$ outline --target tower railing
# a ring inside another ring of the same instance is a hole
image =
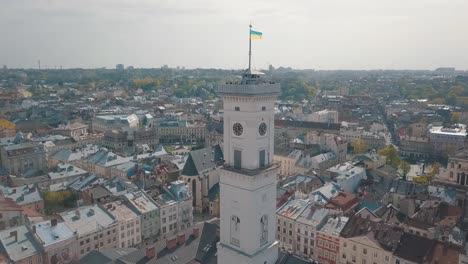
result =
[[[250,95],[273,94],[277,94],[281,92],[280,84],[276,83],[263,83],[259,84],[223,84],[218,87],[218,92],[222,94],[235,94]]]

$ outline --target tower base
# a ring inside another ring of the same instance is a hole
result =
[[[218,243],[217,248],[218,263],[233,264],[275,264],[278,258],[278,244],[280,244],[276,241],[270,245],[262,250],[252,255],[246,254],[228,245]]]

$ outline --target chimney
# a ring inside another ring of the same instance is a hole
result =
[[[53,218],[55,219],[51,219],[51,225],[52,227],[57,225],[57,219]]]
[[[14,237],[14,242],[17,242],[17,231],[15,230],[16,231],[11,231],[10,233],[10,237]]]
[[[153,245],[151,246],[147,246],[146,249],[146,257],[149,258],[154,258],[155,256],[156,251],[155,250],[155,246]]]
[[[32,227],[32,231],[35,235],[36,231],[36,227],[34,224]]]

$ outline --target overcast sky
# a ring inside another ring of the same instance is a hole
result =
[[[251,20],[255,30],[263,32],[263,40],[253,40],[253,64],[257,69],[265,68],[269,65],[313,69],[431,69],[450,66],[459,69],[468,69],[468,0],[229,0],[0,0],[0,65],[11,67],[37,67],[37,60],[41,60],[42,66],[52,68],[61,65],[65,68],[78,67],[86,68],[105,67],[112,68],[119,63],[137,67],[184,66],[188,68],[220,68],[231,69],[246,68],[248,61],[248,25]]]

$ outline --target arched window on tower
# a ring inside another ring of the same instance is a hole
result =
[[[240,246],[240,221],[239,217],[233,215],[231,218],[231,223],[230,232],[231,240],[230,238],[231,244],[232,244],[236,246]]]
[[[267,243],[268,239],[268,219],[267,215],[263,215],[260,220],[260,233],[261,231],[260,238],[260,245]]]

